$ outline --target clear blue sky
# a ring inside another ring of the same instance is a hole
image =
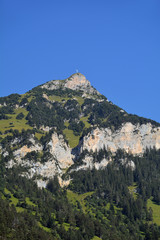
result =
[[[14,93],[18,93],[22,94],[36,86],[52,79],[65,79],[77,70],[85,75],[92,85],[114,103],[123,108],[130,113],[137,114],[160,122],[160,112],[159,108],[160,100],[160,0],[78,0],[13,0],[0,0],[0,27],[1,31],[0,44],[0,96],[5,96]]]

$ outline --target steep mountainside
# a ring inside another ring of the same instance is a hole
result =
[[[0,190],[0,205],[4,210],[0,219],[4,224],[0,224],[0,238],[7,239],[25,239],[25,234],[21,232],[20,238],[14,235],[26,225],[26,235],[29,227],[32,234],[26,239],[42,239],[56,239],[140,239],[158,239],[160,235],[159,223],[153,212],[153,207],[160,204],[159,186],[160,182],[160,124],[152,120],[130,114],[114,104],[92,87],[89,81],[81,73],[77,73],[64,80],[53,80],[34,88],[23,95],[15,94],[0,98]],[[3,220],[7,217],[13,219],[11,223]],[[10,206],[10,212],[5,211],[8,205]],[[20,228],[18,221],[23,222]],[[8,200],[7,204],[2,201]],[[158,206],[156,212],[160,211]],[[24,214],[19,215],[19,211]]]
[[[84,75],[77,73],[65,80],[54,80],[37,87],[23,95],[14,94],[0,99],[1,107],[0,109],[1,139],[2,156],[7,159],[6,163],[6,167],[11,168],[16,165],[20,165],[28,168],[25,174],[29,177],[37,178],[37,182],[40,186],[44,186],[49,178],[57,174],[60,176],[72,166],[72,170],[92,168],[96,166],[98,169],[106,166],[109,160],[104,158],[100,163],[93,162],[93,158],[90,153],[92,152],[99,151],[104,148],[114,153],[119,149],[122,149],[129,153],[135,154],[143,154],[146,148],[160,148],[160,124],[148,119],[129,114],[109,101],[95,89],[91,85]],[[81,167],[77,168],[71,165],[77,164],[79,157],[87,149],[87,153],[84,157]]]

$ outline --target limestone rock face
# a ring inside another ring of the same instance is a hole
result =
[[[91,84],[86,78],[83,74],[79,73],[75,73],[68,78],[64,80],[54,80],[50,81],[40,87],[43,88],[50,90],[55,90],[60,88],[64,89],[68,88],[72,90],[80,90],[84,92],[84,93],[93,94],[100,94],[97,90],[92,87]],[[46,98],[45,95],[44,97]]]
[[[140,124],[134,125],[130,122],[126,122],[122,127],[116,131],[112,131],[112,130],[108,128],[102,129],[97,128],[93,130],[93,131],[83,138],[83,140],[81,144],[81,152],[86,149],[90,152],[92,150],[93,152],[98,151],[104,147],[104,145],[106,149],[110,149],[111,152],[115,152],[119,149],[122,149],[129,153],[131,153],[134,155],[138,154],[142,154],[146,149],[147,148],[153,148],[160,149],[160,127],[153,127],[150,123],[139,125]]]
[[[64,86],[67,88],[69,88],[73,90],[80,90],[78,89],[84,90],[89,87],[91,87],[91,84],[90,83],[83,74],[79,73],[75,74],[72,75],[72,76],[67,79]]]
[[[94,152],[104,148],[108,149],[114,154],[118,149],[122,149],[129,153],[131,153],[134,155],[141,155],[148,148],[153,148],[160,149],[160,127],[155,127],[150,123],[139,125],[140,124],[135,125],[129,122],[123,124],[120,129],[114,131],[109,128],[105,128],[101,129],[97,127],[97,128],[92,130],[88,135],[83,137],[83,138],[79,144],[79,150],[81,154],[84,150],[88,150],[88,152]],[[38,152],[42,154],[44,150],[44,146],[34,140],[34,138],[29,138],[31,145],[29,148],[27,145],[22,146],[18,149],[13,152],[13,157],[6,165],[6,167],[11,168],[15,165],[20,165],[23,167],[27,167],[27,171],[22,174],[30,178],[37,176],[37,182],[38,186],[42,187],[46,186],[48,180],[53,177],[57,174],[59,177],[59,181],[61,186],[65,186],[69,184],[70,180],[66,182],[61,179],[61,177],[65,170],[74,165],[73,158],[74,160],[75,156],[71,154],[72,150],[67,144],[64,140],[63,135],[58,135],[55,131],[52,135],[50,140],[46,146],[47,150],[50,154],[49,157],[42,162],[38,159],[28,159],[26,154],[34,151]],[[98,162],[94,162],[93,159],[92,154],[87,154],[84,158],[81,165],[77,167],[73,167],[71,171],[86,170],[95,168],[96,170],[105,168],[110,161],[112,161],[112,157],[105,158]],[[130,168],[135,169],[134,162],[128,162],[124,159],[120,160],[125,166]],[[9,154],[4,150],[3,156]],[[47,180],[42,180],[45,178]]]
[[[40,87],[43,88],[50,90],[55,90],[61,87],[63,83],[59,80],[53,80],[51,81],[50,81]]]
[[[64,141],[63,136],[61,135],[58,136],[57,133],[54,133],[50,142],[49,143],[50,148],[50,152],[57,161],[58,165],[59,165],[60,169],[65,169],[69,167],[73,164],[73,155],[71,154],[71,150],[68,146]]]
[[[107,166],[110,161],[112,161],[112,159],[110,158],[106,159],[106,158],[103,159],[99,162],[93,162],[93,158],[92,156],[88,156],[87,154],[83,160],[83,164],[78,167],[72,170],[74,171],[85,170],[89,169],[91,170],[95,168],[96,170],[103,169]]]
[[[81,154],[84,150],[92,151],[94,152],[104,148],[104,147],[114,153],[119,149],[122,149],[129,153],[131,153],[134,155],[138,155],[142,154],[148,148],[153,148],[160,149],[160,127],[154,127],[149,123],[141,125],[134,125],[129,122],[124,124],[123,124],[121,128],[115,131],[108,128],[103,129],[97,128],[83,138],[79,145]],[[64,173],[64,171],[74,164],[73,159],[74,157],[71,152],[71,149],[64,140],[63,135],[58,135],[55,131],[52,135],[50,140],[47,145],[50,156],[45,162],[41,162],[36,159],[30,159],[24,158],[27,153],[34,151],[39,152],[43,152],[43,146],[35,142],[34,139],[30,139],[30,142],[32,142],[32,146],[28,147],[25,145],[18,149],[13,152],[14,158],[7,163],[7,167],[10,168],[16,164],[20,165],[29,169],[27,173],[28,177],[32,177],[36,175],[47,178],[47,179],[51,178],[57,174],[60,176]],[[79,167],[75,169],[77,171],[81,169],[93,169],[91,168],[101,169],[107,166],[111,159],[102,159],[101,162],[93,162],[93,157],[90,155],[86,155],[84,158],[82,163]],[[134,168],[133,163],[127,163],[133,170]],[[46,183],[44,182],[40,182],[39,180],[38,184],[42,186]],[[60,181],[62,186],[63,185],[67,184],[62,181]],[[121,163],[126,162],[123,159]]]
[[[48,144],[48,148],[50,153],[50,157],[44,162],[40,162],[39,160],[35,159],[28,159],[25,157],[27,153],[31,153],[32,151],[41,152],[44,150],[42,145],[34,143],[36,142],[32,139],[30,139],[33,145],[29,147],[25,145],[13,152],[13,154],[14,158],[9,161],[6,165],[7,168],[11,168],[15,165],[21,165],[22,167],[26,167],[28,168],[27,172],[24,172],[23,175],[28,176],[26,177],[31,178],[35,176],[41,176],[39,177],[48,179],[53,178],[57,173],[60,179],[60,177],[65,169],[69,168],[73,163],[73,159],[72,161],[73,155],[71,154],[71,150],[69,147],[65,142],[62,135],[57,136],[57,133],[53,133],[50,141]],[[37,183],[39,187],[45,187],[48,180],[43,181],[41,178],[41,180],[37,179]],[[64,186],[68,183],[61,180],[60,182],[62,186]]]
[[[13,155],[16,157],[17,161],[20,157],[21,158],[25,157],[27,153],[29,153],[33,151],[42,151],[42,146],[37,144],[36,145],[29,147],[28,147],[25,145],[19,149],[13,152]]]

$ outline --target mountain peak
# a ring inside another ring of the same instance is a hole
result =
[[[63,85],[67,88],[69,88],[73,90],[81,89],[81,88],[83,89],[87,87],[90,87],[91,85],[90,83],[83,74],[79,73],[74,73],[76,74],[72,74],[67,80],[66,78],[65,85]]]
[[[45,88],[49,90],[52,90],[61,88],[63,89],[68,88],[70,89],[79,91],[79,90],[89,94],[95,94],[95,93],[99,95],[99,92],[92,87],[90,81],[88,81],[84,75],[80,73],[75,73],[71,75],[71,76],[64,80],[53,80],[46,83],[41,86],[41,88]]]

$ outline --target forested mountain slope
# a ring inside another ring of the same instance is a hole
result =
[[[64,80],[53,80],[34,88],[23,95],[15,94],[0,99],[0,188],[1,192],[0,209],[0,238],[5,239],[138,239],[156,239],[160,238],[160,145],[160,124],[152,120],[129,114],[124,110],[115,105],[93,88],[88,80],[79,72]]]

